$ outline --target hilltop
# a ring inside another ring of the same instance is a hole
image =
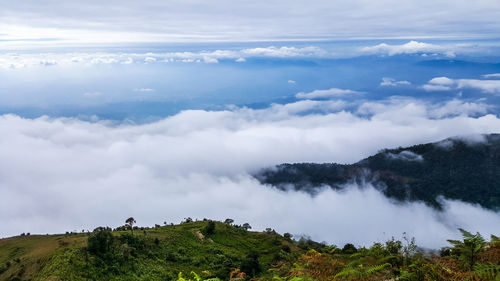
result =
[[[215,221],[213,233],[205,233],[210,221],[196,221],[175,225],[157,226],[153,228],[136,228],[132,236],[131,230],[112,230],[100,227],[91,233],[85,233],[58,235],[24,235],[0,240],[0,280],[176,280],[180,271],[187,274],[193,271],[204,277],[217,277],[226,279],[234,268],[244,269],[251,274],[257,274],[268,270],[272,263],[288,255],[292,255],[301,251],[294,243],[271,230],[264,232],[252,232],[240,227]],[[257,264],[251,263],[258,259]]]
[[[422,201],[436,208],[441,208],[440,198],[453,199],[480,205],[489,209],[496,210],[500,209],[500,134],[491,134],[467,138],[450,138],[439,142],[423,144],[403,148],[385,149],[374,155],[353,164],[345,164],[327,163],[323,164],[309,163],[282,164],[272,168],[264,169],[254,176],[262,182],[284,190],[294,189],[315,194],[326,185],[334,189],[343,189],[349,183],[370,183],[389,197],[401,201]]]

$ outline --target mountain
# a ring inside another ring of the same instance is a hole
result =
[[[472,137],[461,137],[451,138],[435,143],[421,144],[409,147],[383,150],[376,154],[351,165],[328,163],[322,164],[308,163],[282,164],[275,167],[264,169],[254,175],[261,183],[268,184],[283,190],[293,189],[299,191],[305,191],[313,195],[326,185],[337,190],[344,189],[347,183],[354,182],[360,184],[367,182],[371,183],[388,197],[400,201],[422,201],[438,209],[442,207],[439,198],[453,199],[480,205],[485,208],[493,210],[500,210],[500,134],[491,134]]]

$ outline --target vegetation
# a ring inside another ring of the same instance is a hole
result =
[[[211,220],[197,221],[190,219],[178,225],[155,226],[151,228],[133,227],[136,231],[133,235],[126,226],[113,229],[106,227],[98,227],[91,233],[56,235],[25,235],[0,240],[0,280],[173,280],[182,281],[261,280],[319,281],[328,280],[404,280],[411,281],[470,280],[479,281],[500,280],[500,239],[493,235],[488,243],[479,233],[475,234],[462,230],[463,240],[449,240],[450,247],[441,249],[440,255],[419,252],[414,240],[405,234],[398,240],[394,238],[384,243],[375,243],[370,247],[357,247],[350,243],[340,247],[315,242],[305,237],[293,241],[288,233],[286,238],[269,229],[263,232],[249,232],[246,227]]]
[[[297,190],[303,190],[314,194],[326,184],[335,189],[341,189],[347,182],[370,182],[387,196],[402,201],[423,201],[436,208],[442,208],[438,198],[443,197],[478,204],[486,208],[496,210],[500,208],[500,155],[500,135],[496,134],[484,135],[485,141],[473,143],[459,139],[448,139],[437,143],[423,144],[405,148],[388,149],[352,165],[303,163],[299,164],[283,164],[271,169],[265,169],[254,176],[263,183],[270,184],[281,189],[286,189],[292,186]]]

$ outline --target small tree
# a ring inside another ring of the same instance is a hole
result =
[[[413,236],[411,239],[408,237],[406,232],[403,232],[403,243],[402,245],[403,261],[407,266],[410,262],[410,260],[416,252],[418,247],[416,244],[415,239]]]
[[[136,222],[136,221],[133,217],[129,217],[125,222],[128,227],[130,228],[132,234],[133,236],[133,226]]]
[[[290,240],[292,238],[292,234],[291,234],[287,232],[288,233],[284,233],[283,236],[285,239]]]
[[[346,243],[348,244],[345,244],[341,251],[342,254],[349,254],[349,255],[353,254],[357,252],[357,248],[352,244],[350,243]]]
[[[234,220],[229,218],[228,218],[223,222],[226,224],[232,225],[230,224],[234,223]]]
[[[243,228],[248,231],[248,230],[252,228],[249,223],[245,223],[242,225],[242,229]]]
[[[216,225],[214,221],[209,221],[207,225],[203,230],[203,233],[206,235],[210,235],[214,233],[215,231]]]
[[[485,246],[485,241],[483,237],[478,233],[474,235],[467,231],[463,229],[459,228],[459,232],[460,231],[463,237],[463,241],[457,240],[446,240],[453,245],[452,250],[452,254],[460,259],[469,269],[469,270],[473,270],[474,266],[476,263],[479,255],[483,250]]]

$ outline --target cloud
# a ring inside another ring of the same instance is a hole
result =
[[[314,198],[299,192],[282,192],[260,184],[248,174],[261,168],[285,162],[328,162],[353,163],[382,149],[440,140],[455,135],[500,132],[500,119],[493,115],[467,116],[470,109],[461,101],[433,105],[409,99],[392,99],[387,101],[360,104],[354,111],[347,111],[348,104],[337,101],[317,101],[305,100],[289,104],[276,104],[264,109],[237,108],[219,111],[188,110],[156,122],[144,124],[116,124],[105,120],[88,122],[72,118],[23,118],[13,115],[0,115],[0,194],[0,218],[3,222],[0,236],[14,235],[23,232],[40,233],[87,229],[102,225],[116,226],[122,224],[125,217],[134,216],[141,225],[152,225],[163,221],[178,222],[185,217],[224,219],[230,217],[241,223],[248,222],[258,231],[270,226],[281,233],[310,234],[314,239],[343,245],[347,241],[365,245],[387,239],[404,231],[417,238],[421,246],[437,247],[446,243],[445,239],[458,237],[457,226],[487,234],[500,232],[498,225],[500,214],[461,202],[446,201],[444,212],[438,212],[419,203],[398,205],[393,203],[368,185],[360,189],[354,186],[340,193],[327,189]]]
[[[500,80],[488,80],[466,79],[452,79],[445,77],[437,77],[432,79],[426,84],[421,87],[427,91],[447,91],[455,89],[475,89],[485,93],[494,94],[500,94]]]
[[[427,91],[447,91],[451,90],[451,87],[447,86],[431,84],[426,84],[422,86],[423,89]]]
[[[324,98],[341,97],[349,95],[353,95],[364,94],[361,92],[359,92],[347,89],[331,88],[332,89],[322,90],[315,90],[311,92],[307,93],[301,92],[297,94],[296,93],[296,98],[303,99],[311,99]]]
[[[446,49],[445,47],[438,45],[415,41],[411,41],[405,44],[397,45],[392,45],[384,43],[379,44],[374,46],[366,47],[362,48],[361,50],[366,53],[371,54],[382,54],[391,56],[395,55],[406,54],[429,53],[442,53],[450,57],[454,57],[456,55],[451,51]]]
[[[484,115],[488,113],[491,107],[488,105],[481,102],[465,102],[458,99],[454,99],[438,104],[427,104],[412,98],[402,97],[394,97],[384,101],[370,102],[366,102],[360,105],[357,109],[357,113],[362,115],[373,116],[376,118],[382,118],[390,120],[398,120],[398,115],[405,114],[407,118],[414,118],[418,119],[425,115],[428,118],[442,118],[456,116],[473,116]]]
[[[325,51],[320,48],[312,46],[308,47],[299,48],[295,47],[286,47],[286,46],[278,48],[273,46],[263,48],[258,48],[246,49],[242,50],[242,54],[247,56],[270,57],[320,57],[326,55],[326,51]]]
[[[410,82],[405,80],[401,81],[398,81],[392,78],[388,77],[384,77],[383,79],[382,77],[382,83],[381,81],[380,86],[390,86],[394,87],[402,85],[411,85],[411,83]]]
[[[496,0],[488,0],[470,3],[466,1],[458,3],[452,0],[414,2],[410,1],[403,3],[396,0],[384,0],[371,3],[361,0],[340,3],[322,0],[305,4],[301,1],[256,1],[251,4],[224,0],[217,0],[211,3],[200,1],[188,2],[177,0],[169,1],[151,0],[147,6],[132,0],[119,1],[115,0],[105,1],[89,0],[81,3],[77,0],[62,7],[54,2],[46,3],[31,0],[25,5],[17,5],[13,3],[3,3],[1,12],[2,18],[0,39],[14,47],[25,46],[66,46],[70,44],[134,43],[153,42],[170,43],[174,42],[267,41],[291,41],[327,39],[366,39],[391,37],[396,39],[407,38],[495,38],[500,25],[497,13],[499,6]]]
[[[290,84],[295,85],[296,83],[296,81],[292,80],[288,80],[287,83]]]
[[[282,59],[289,58],[312,58],[325,57],[330,56],[328,52],[318,47],[311,46],[307,47],[292,47],[284,46],[280,47],[270,46],[269,47],[247,48],[236,50],[224,50],[202,51],[195,52],[191,51],[165,52],[161,52],[155,53],[151,52],[137,53],[115,52],[66,53],[62,52],[50,53],[42,53],[38,52],[32,53],[28,52],[20,54],[16,53],[6,53],[0,54],[0,68],[10,69],[30,67],[59,65],[63,66],[74,65],[120,64],[127,65],[135,63],[170,63],[174,62],[191,63],[217,63],[221,60],[233,60],[240,63],[245,62],[247,58],[278,58]]]
[[[420,155],[417,154],[410,151],[405,150],[396,154],[394,153],[388,153],[385,155],[391,159],[407,161],[415,161],[419,162],[424,160],[424,158]]]
[[[483,78],[489,79],[491,78],[495,79],[500,78],[500,73],[494,73],[492,74],[487,74],[483,75]]]
[[[132,90],[135,92],[140,92],[145,93],[150,92],[148,93],[153,92],[154,92],[157,90],[150,88],[137,88]]]

